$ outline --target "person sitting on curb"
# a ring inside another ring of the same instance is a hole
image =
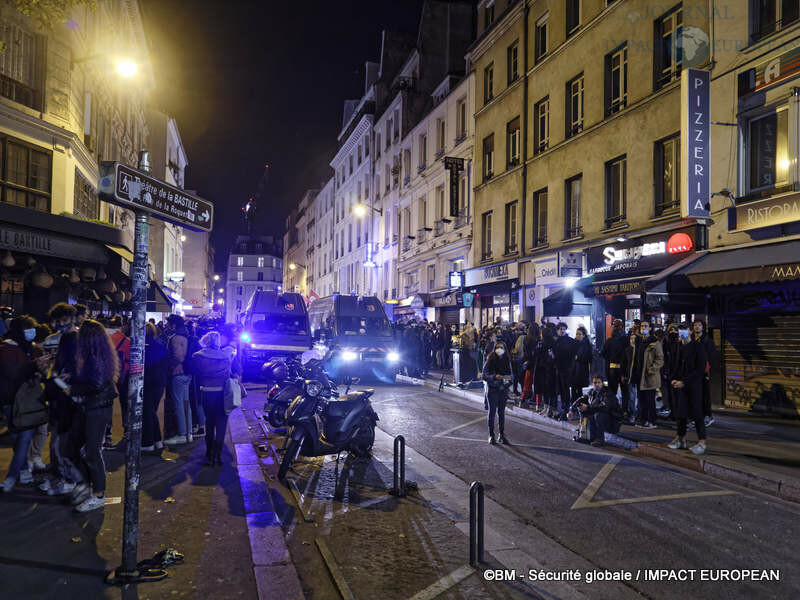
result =
[[[582,418],[587,418],[589,430],[589,441],[592,446],[604,446],[606,433],[617,434],[620,428],[621,416],[621,411],[618,405],[616,396],[611,395],[608,388],[604,384],[603,377],[596,373],[592,378],[592,387],[587,395],[578,399],[573,405],[573,410],[577,409]],[[567,417],[571,419],[573,415],[572,409]]]

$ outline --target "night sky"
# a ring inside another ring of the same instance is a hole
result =
[[[223,271],[232,238],[245,230],[240,206],[257,191],[266,164],[270,164],[270,178],[260,205],[260,232],[283,236],[285,217],[306,189],[319,187],[331,173],[328,164],[335,152],[342,119],[343,100],[362,96],[365,60],[378,60],[380,30],[384,29],[415,33],[423,0],[315,0],[311,2],[283,2],[275,0],[141,0],[156,83],[153,105],[176,118],[188,158],[186,187],[216,203],[215,232],[216,270]]]

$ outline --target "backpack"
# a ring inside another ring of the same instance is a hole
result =
[[[44,387],[37,378],[23,383],[15,395],[11,415],[10,429],[15,432],[32,429],[48,423],[48,409]]]

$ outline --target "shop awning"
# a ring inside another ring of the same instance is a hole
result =
[[[171,313],[173,304],[172,300],[167,295],[159,285],[154,281],[151,280],[147,291],[147,304],[146,308],[147,312],[152,312]]]
[[[110,245],[106,244],[106,248],[117,254],[132,264],[134,259],[132,252],[123,247],[119,246]]]
[[[693,287],[699,288],[783,281],[800,279],[800,240],[787,242],[767,244],[730,249],[710,250],[687,266],[673,273],[670,278],[687,280]]]
[[[591,315],[592,301],[586,298],[581,290],[574,288],[569,288],[565,287],[551,294],[543,299],[543,317],[552,317],[587,316]]]

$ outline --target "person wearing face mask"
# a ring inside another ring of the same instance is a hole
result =
[[[6,340],[0,346],[0,404],[9,423],[11,423],[12,408],[17,392],[24,383],[47,372],[50,356],[42,353],[42,349],[33,343],[36,335],[36,320],[24,314],[11,320]],[[32,483],[32,477],[28,462],[28,451],[35,432],[34,428],[12,433],[13,456],[5,479],[0,486],[3,492],[10,492],[18,481],[22,483]]]
[[[677,326],[674,324],[669,324],[666,334],[662,343],[664,354],[664,366],[662,370],[662,398],[664,402],[665,409],[660,416],[674,420],[674,399],[676,395],[676,391],[671,384],[672,378],[671,374],[677,370],[677,364],[678,352],[680,345]]]
[[[706,453],[706,431],[703,417],[702,396],[702,380],[705,374],[707,359],[705,348],[701,343],[693,339],[688,324],[681,324],[678,331],[680,340],[674,370],[671,374],[672,378],[671,385],[676,392],[674,411],[677,422],[677,437],[667,445],[672,449],[684,449],[688,447],[685,438],[689,417],[694,421],[697,435],[698,443],[689,449],[695,454],[700,455]]]
[[[664,358],[662,345],[654,335],[650,335],[649,323],[644,322],[642,326],[642,333],[648,336],[638,345],[642,348],[641,369],[641,375],[638,382],[639,404],[639,425],[646,428],[654,428],[656,415],[655,405],[656,401],[656,390],[661,386],[661,370],[664,364]]]
[[[504,434],[504,412],[509,389],[513,384],[513,379],[510,358],[507,354],[505,343],[501,340],[496,342],[494,348],[488,355],[483,368],[482,378],[486,382],[485,393],[485,406],[488,410],[489,443],[493,445],[497,444],[494,434],[494,422],[496,413],[499,429],[499,441],[503,444],[509,443]]]
[[[57,354],[60,341],[62,334],[70,330],[73,326],[76,313],[76,308],[68,303],[61,302],[52,306],[47,315],[49,321],[52,327],[53,333],[46,338],[43,344],[44,351],[55,358]]]

